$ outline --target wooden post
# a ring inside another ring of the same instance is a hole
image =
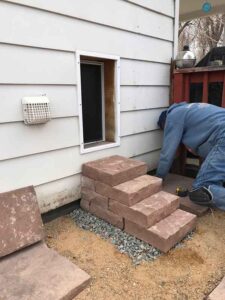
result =
[[[174,94],[174,75],[173,75],[175,68],[175,62],[172,58],[171,60],[170,71],[170,83],[169,98],[169,105],[172,105],[174,102],[174,98],[173,100]]]
[[[203,91],[202,102],[204,103],[208,103],[208,72],[206,72],[208,71],[204,72],[203,77]]]
[[[173,88],[174,96],[174,100],[173,98],[174,103],[178,103],[182,101],[183,99],[183,74],[181,73],[177,74],[174,74],[174,90]]]
[[[223,86],[222,99],[222,107],[224,107],[225,109],[225,71],[224,73]]]
[[[190,101],[190,78],[189,74],[186,74],[184,78],[185,79],[184,82],[184,100],[188,102]]]

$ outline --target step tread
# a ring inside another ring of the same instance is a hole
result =
[[[152,195],[160,191],[161,189],[162,183],[162,179],[160,178],[147,175],[143,175],[131,180],[123,183],[114,187],[113,186],[113,191],[111,197],[111,198],[124,204],[128,206],[131,206]]]
[[[6,300],[22,300],[29,299],[36,300],[45,299],[49,300],[70,299],[74,299],[81,291],[85,289],[90,282],[90,276],[71,261],[49,248],[42,241],[31,246],[7,256],[1,260],[0,266],[1,282],[1,294],[0,298]]]
[[[108,157],[83,164],[82,171],[83,175],[107,184],[111,186],[114,186],[144,174],[147,172],[147,167],[146,163],[136,160],[128,158],[123,157],[118,155]]]
[[[143,175],[125,182],[114,187],[116,190],[123,192],[127,194],[131,194],[139,192],[141,189],[146,187],[147,186],[160,183],[161,185],[162,181],[160,178],[148,175]]]
[[[135,211],[139,212],[144,215],[147,216],[151,215],[152,213],[161,209],[167,206],[175,201],[177,202],[177,205],[179,205],[179,197],[175,195],[163,191],[159,191],[159,192],[154,194],[130,207],[133,211]]]
[[[196,218],[196,216],[192,214],[179,209],[177,209],[177,210],[167,217],[151,227],[148,230],[157,235],[161,236],[165,240],[176,234],[179,230]]]

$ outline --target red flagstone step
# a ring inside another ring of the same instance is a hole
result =
[[[207,299],[210,300],[224,300],[225,298],[225,276],[222,281],[220,283],[208,297]]]
[[[93,161],[83,164],[82,169],[82,174],[85,176],[112,186],[114,186],[132,179],[139,176],[146,174],[147,170],[147,165],[143,162],[132,159],[130,159],[120,156],[116,155],[105,158]]]
[[[90,283],[90,276],[74,264],[64,257],[60,255],[53,250],[48,248],[42,241],[34,245],[5,257],[0,261],[0,282],[1,290],[0,299],[9,300],[60,300],[73,299]]]
[[[90,281],[90,276],[68,260],[46,246],[43,241],[44,236],[43,225],[34,188],[31,186],[9,192],[0,194],[0,289],[0,299],[9,300],[25,300],[29,299],[36,300],[42,299],[55,300],[61,300],[72,299],[86,287]]]
[[[111,199],[115,200],[124,204],[124,205],[131,206],[135,204],[161,190],[162,180],[159,178],[147,175],[144,175],[123,183],[116,186],[112,187],[101,182],[96,181],[96,192]]]
[[[42,221],[38,205],[34,188],[31,186],[27,187],[4,193],[0,193],[0,257],[7,255],[17,250],[21,249],[39,241],[44,238],[44,233]]]
[[[173,246],[184,238],[188,233],[194,229],[196,222],[197,217],[190,213],[178,209],[173,213],[169,216],[157,223],[153,226],[147,229],[142,227],[135,223],[125,219],[125,231],[148,243],[157,248],[163,252],[169,251]]]
[[[136,223],[143,227],[148,228],[166,217],[175,211],[179,206],[179,197],[162,191],[161,191],[149,197],[130,207],[124,205],[117,201],[110,199],[109,202],[109,210],[122,217],[126,219],[131,221],[135,220],[135,224]]]

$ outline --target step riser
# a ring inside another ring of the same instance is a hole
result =
[[[111,199],[109,199],[109,210],[118,215],[125,218],[126,219],[131,221],[135,220],[135,223],[145,228],[148,228],[173,213],[179,206],[179,198],[177,198],[173,200],[164,205],[157,209],[151,212],[151,214],[147,215],[139,211],[133,209],[133,206],[129,207]]]
[[[83,199],[81,199],[80,203],[80,207],[84,210],[88,212],[89,212],[90,204],[91,203]]]
[[[107,158],[98,160],[83,164],[82,169],[82,174],[87,177],[104,183],[111,186],[115,186],[122,183],[140,176],[146,174],[147,170],[147,166],[144,162],[136,161],[138,160],[129,159],[119,156],[113,156]]]
[[[90,213],[91,213],[98,217],[115,226],[121,229],[124,229],[124,219],[121,217],[115,214],[108,210],[106,210],[97,205],[90,203],[89,209]]]
[[[92,202],[92,204],[99,206],[103,209],[109,210],[108,209],[109,204],[109,200],[108,198],[101,195],[91,190],[89,190],[86,188],[82,188],[81,196],[83,201],[89,202],[89,206]]]
[[[104,220],[113,225],[119,227],[117,228],[123,229],[124,225],[124,222],[122,217],[114,213],[108,209],[108,206],[109,202],[108,198],[101,195],[100,195],[92,190],[88,190],[87,188],[82,188],[82,198],[80,204],[81,208],[91,213]]]
[[[139,225],[130,221],[126,220],[125,221],[125,231],[130,234],[131,234],[144,241],[159,249],[161,251],[165,253],[167,252],[174,246],[179,242],[191,231],[195,228],[196,224],[196,216],[193,215],[186,212],[182,212],[190,215],[187,219],[187,221],[178,228],[177,228],[176,232],[175,232],[166,238],[165,238],[161,232],[157,232],[153,226],[147,229],[142,227]],[[167,220],[165,219],[160,222]],[[166,227],[166,221],[165,223],[164,227],[165,225]]]
[[[90,190],[95,191],[95,180],[92,179],[85,176],[82,176],[81,179],[81,186],[82,188],[86,188]]]

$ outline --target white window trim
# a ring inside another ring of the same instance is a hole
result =
[[[81,154],[97,151],[120,146],[120,57],[118,56],[103,54],[102,53],[90,52],[78,50],[76,53],[76,59],[77,81],[77,89],[78,105],[79,123],[80,145],[80,150]],[[97,59],[110,59],[115,61],[115,99],[114,103],[115,107],[115,142],[109,143],[102,145],[97,145],[89,148],[85,148],[83,133],[83,128],[82,105],[81,82],[80,62],[81,64],[80,56],[86,56],[96,58],[96,62],[94,61],[92,62],[97,64]]]

